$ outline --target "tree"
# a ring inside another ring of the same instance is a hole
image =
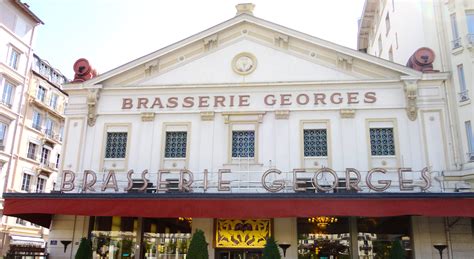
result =
[[[201,229],[197,229],[195,233],[193,235],[189,247],[187,255],[187,259],[207,259],[209,258],[208,251],[208,245],[205,239],[204,233]]]
[[[396,240],[392,242],[392,246],[390,252],[390,259],[404,259],[405,257],[404,252],[405,252],[402,246],[400,241],[398,240]]]
[[[82,238],[79,246],[75,256],[75,259],[91,259],[92,257],[92,249],[90,240],[86,239],[87,238]]]
[[[263,251],[263,259],[281,259],[281,257],[279,249],[277,244],[273,237],[269,237],[271,238],[268,238]]]

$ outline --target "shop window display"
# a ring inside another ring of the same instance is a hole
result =
[[[147,259],[184,259],[191,239],[191,218],[165,218],[155,219],[149,218],[113,217],[94,217],[91,232],[93,259],[116,259],[135,258],[135,253],[140,253],[140,258]],[[140,231],[140,224],[142,230]]]
[[[173,218],[151,219],[143,219],[144,228],[143,239],[142,243],[145,249],[143,258],[148,259],[184,259],[186,255],[191,239],[191,226],[192,218]]]
[[[409,259],[413,258],[410,231],[410,217],[388,217],[384,218],[358,218],[357,221],[359,258],[369,258],[380,259],[389,258],[393,254],[404,254],[404,258]],[[395,242],[399,242],[401,246],[395,244]],[[398,249],[403,251],[394,251]]]
[[[341,259],[350,258],[350,245],[349,222],[348,218],[343,217],[316,216],[309,218],[298,218],[297,222],[298,238],[298,259],[330,259],[328,258]]]
[[[128,258],[133,258],[135,253],[135,246],[137,242],[138,224],[138,218],[116,217],[95,217],[93,230],[91,231],[91,235],[93,254],[93,259]]]

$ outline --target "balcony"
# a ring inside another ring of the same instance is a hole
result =
[[[464,102],[469,100],[470,99],[469,97],[468,90],[464,90],[458,93],[459,97],[459,102]]]
[[[30,96],[29,101],[31,103],[35,104],[37,107],[47,111],[49,114],[54,115],[54,116],[63,120],[64,120],[65,117],[64,116],[62,113],[64,108],[64,105],[57,103],[55,106],[57,107],[52,107],[48,104],[46,102],[47,100],[44,101],[44,102],[37,98],[33,96]]]
[[[461,40],[461,38],[458,38],[456,39],[452,41],[451,40],[452,46],[452,48],[453,50],[458,48],[462,47]]]

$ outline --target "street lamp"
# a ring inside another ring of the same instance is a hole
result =
[[[434,248],[438,250],[440,255],[440,259],[444,258],[442,256],[443,250],[447,248],[447,245],[443,244],[436,244],[432,246],[434,247]]]
[[[285,243],[281,243],[280,245],[279,243],[279,247],[283,250],[283,254],[285,258],[286,256],[286,250],[292,245]]]

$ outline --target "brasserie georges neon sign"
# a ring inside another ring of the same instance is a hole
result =
[[[262,173],[260,183],[262,188],[269,192],[275,193],[283,191],[290,187],[296,192],[301,192],[308,191],[306,185],[308,178],[302,178],[303,175],[312,175],[309,179],[313,187],[317,190],[324,192],[331,192],[337,188],[341,188],[339,181],[346,183],[341,187],[349,191],[351,190],[362,191],[361,186],[366,186],[371,190],[378,192],[383,192],[390,188],[395,181],[387,175],[388,171],[383,168],[374,168],[366,172],[365,177],[363,177],[360,171],[354,168],[346,168],[344,172],[344,177],[339,178],[337,172],[330,168],[326,167],[311,171],[304,169],[294,169],[289,173],[293,176],[291,180],[285,180],[284,173],[277,169],[269,169]],[[194,188],[199,188],[204,190],[205,192],[212,188],[216,189],[219,192],[228,192],[232,191],[231,181],[229,179],[232,174],[231,169],[221,169],[217,171],[217,181],[211,181],[209,176],[210,174],[207,169],[202,172],[202,177],[199,181],[195,181],[194,173],[186,169],[178,171],[159,170],[155,181],[153,187],[157,193],[170,191],[167,179],[171,174],[178,183],[178,191],[183,192],[192,192]],[[61,179],[60,191],[65,192],[70,192],[78,189],[82,192],[103,192],[111,190],[117,192],[121,191],[118,184],[116,171],[111,170],[107,172],[102,183],[97,183],[97,174],[92,170],[84,170],[81,182],[76,182],[76,176],[75,172],[68,170],[63,170]],[[400,191],[414,191],[417,187],[423,192],[431,187],[431,175],[427,166],[420,171],[414,171],[410,168],[398,168],[396,172]],[[139,175],[140,183],[144,183],[137,190],[142,191],[149,190],[149,183],[153,182],[148,178],[149,170],[144,170],[140,173],[135,173],[134,170],[129,170],[126,175],[127,179],[127,186],[122,189],[125,192],[132,190],[135,178]],[[332,181],[321,181],[323,175],[325,179],[332,178]],[[420,180],[413,180],[414,178],[407,177],[408,173]]]

